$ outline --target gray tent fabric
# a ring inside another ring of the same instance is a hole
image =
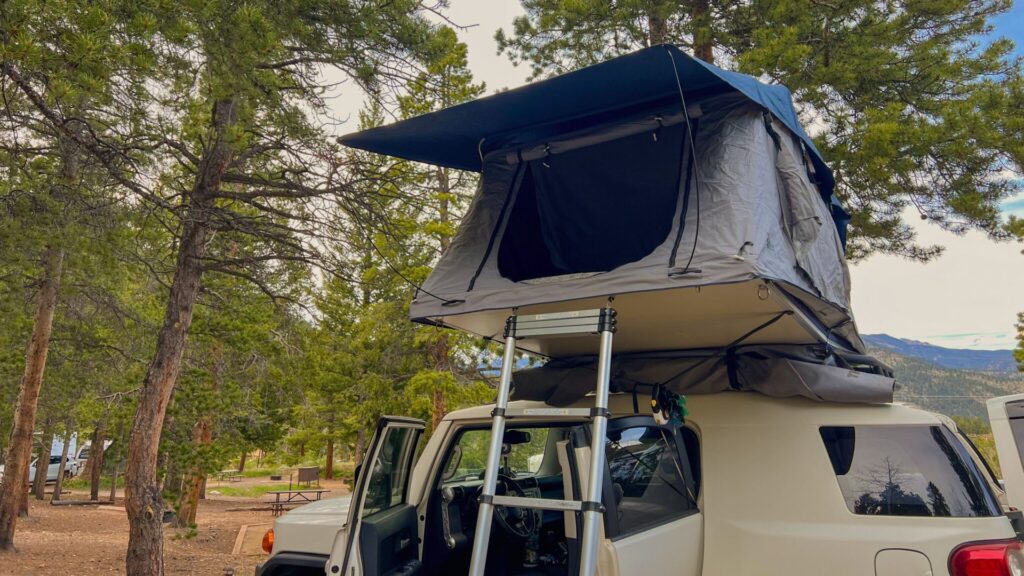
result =
[[[704,394],[735,390],[753,391],[775,397],[802,397],[818,401],[854,403],[888,403],[893,401],[895,382],[889,369],[879,364],[872,366],[874,373],[829,364],[830,358],[817,346],[755,346],[726,353],[696,351],[667,354],[635,354],[613,358],[611,370],[611,386],[614,391],[649,395],[653,386],[662,385],[678,394]],[[595,359],[592,355],[551,361],[544,366],[516,371],[513,375],[513,399],[543,401],[556,406],[569,405],[593,391],[596,374]]]
[[[479,188],[454,238],[409,306],[413,320],[449,327],[501,342],[509,314],[542,314],[613,306],[617,312],[611,379],[615,391],[648,393],[658,385],[688,395],[736,390],[833,402],[892,402],[895,383],[890,370],[867,356],[850,308],[850,279],[843,251],[848,217],[833,194],[834,177],[800,123],[788,89],[691,59],[673,46],[658,46],[508,92],[345,137],[342,143],[365,150],[482,173]],[[554,338],[516,338],[517,348],[549,357],[545,366],[515,372],[513,397],[566,406],[594,390],[597,338],[588,333]]]
[[[410,305],[410,315],[419,321],[444,325],[501,340],[505,317],[515,307],[522,313],[572,308],[590,299],[631,296],[635,302],[644,293],[669,291],[681,295],[677,301],[661,299],[666,323],[693,327],[708,318],[683,293],[698,288],[708,302],[718,292],[737,298],[730,285],[768,281],[799,299],[821,332],[843,339],[848,349],[864,351],[849,308],[849,279],[840,238],[830,212],[809,172],[811,168],[799,139],[788,128],[742,95],[731,94],[689,104],[690,126],[678,103],[520,148],[494,151],[484,157],[481,184],[454,240]],[[699,330],[691,330],[684,341],[667,337],[656,349],[724,346],[742,333],[711,329],[703,340]],[[818,340],[803,327],[788,319],[789,333],[772,335],[777,343],[811,343]],[[752,288],[733,304],[738,312],[758,309],[764,291]],[[576,353],[575,349],[521,342],[524,349],[556,357]],[[626,338],[616,344],[616,353],[645,350]],[[687,130],[693,130],[695,155],[689,151]]]

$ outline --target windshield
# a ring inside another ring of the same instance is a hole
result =
[[[514,435],[519,443],[505,443],[505,453],[502,458],[502,473],[517,477],[534,475],[542,468],[549,430],[545,428],[526,428],[522,429],[507,429],[506,439]],[[444,483],[462,482],[482,478],[485,470],[491,430],[469,430],[460,435],[455,448],[450,452],[448,461],[445,467]],[[528,440],[521,442],[527,438],[519,434],[528,435]]]

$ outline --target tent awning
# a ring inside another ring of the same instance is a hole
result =
[[[491,151],[540,142],[547,138],[625,114],[639,113],[649,108],[680,100],[680,87],[688,100],[737,90],[768,111],[804,141],[811,157],[823,196],[829,202],[834,184],[832,173],[797,118],[789,90],[785,86],[765,84],[750,76],[725,70],[691,57],[672,45],[659,45],[556,77],[410,119],[344,136],[339,141],[346,146],[420,162],[471,171],[481,171],[482,156]]]

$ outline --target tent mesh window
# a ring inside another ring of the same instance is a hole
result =
[[[516,282],[572,274],[604,272],[643,258],[664,242],[671,230],[680,187],[685,125],[677,125],[569,151],[528,162],[499,246],[498,267],[502,276]]]

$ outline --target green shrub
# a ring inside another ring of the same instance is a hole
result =
[[[222,486],[208,489],[208,495],[215,492],[225,496],[238,497],[258,498],[265,495],[269,492],[288,489],[288,484],[261,484],[263,485],[243,486]]]
[[[355,467],[356,467],[354,462],[342,462],[338,463],[335,463],[334,472],[335,478],[341,479],[351,485],[354,478]]]

